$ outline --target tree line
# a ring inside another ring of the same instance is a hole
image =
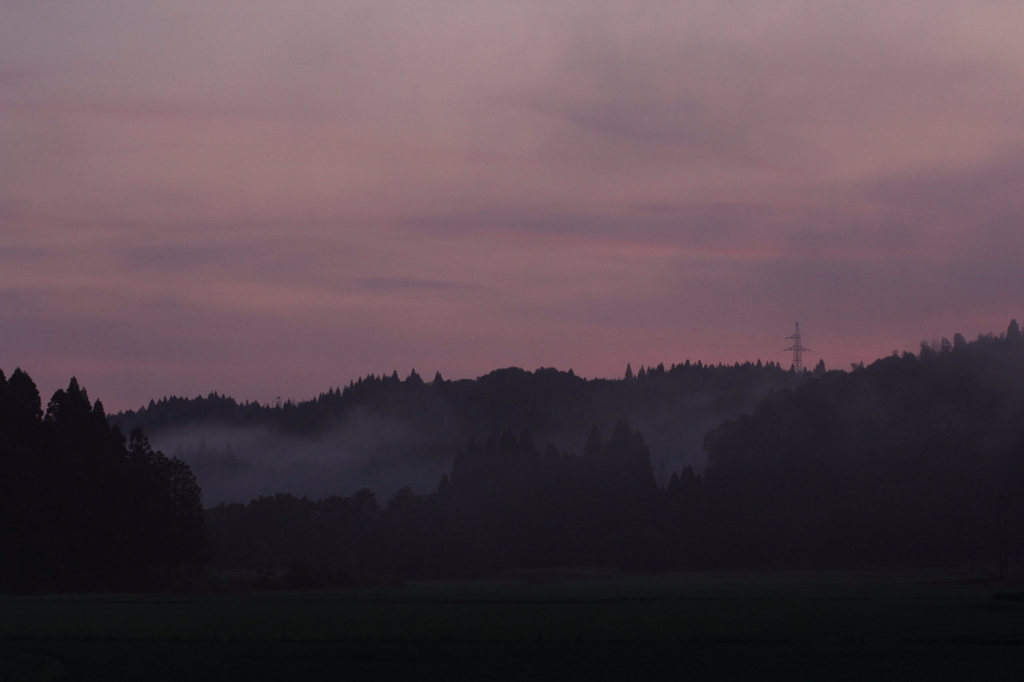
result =
[[[804,378],[773,363],[750,362],[716,366],[691,361],[626,371],[619,379],[585,379],[572,372],[546,368],[530,371],[513,367],[496,370],[474,379],[425,381],[414,371],[402,380],[397,373],[366,376],[307,401],[272,404],[242,403],[218,393],[196,398],[166,397],[137,410],[113,415],[110,420],[126,433],[137,426],[189,462],[209,496],[207,503],[242,502],[269,491],[276,474],[289,480],[277,490],[320,497],[335,492],[348,495],[363,485],[389,493],[406,484],[418,492],[430,491],[450,464],[453,454],[472,440],[482,443],[509,430],[518,435],[525,429],[539,445],[553,444],[562,451],[578,451],[593,424],[608,435],[621,420],[643,433],[657,473],[680,469],[687,464],[703,468],[702,436],[728,418],[750,412],[768,392],[798,385]],[[306,457],[324,467],[324,475],[306,480],[294,465]],[[372,462],[365,470],[344,470],[345,462]],[[195,442],[204,433],[213,437],[211,442]],[[231,456],[219,456],[231,444]],[[321,483],[330,480],[337,490]]]
[[[362,573],[428,578],[478,577],[504,570],[580,565],[662,570],[737,568],[848,568],[995,565],[998,540],[997,506],[1009,517],[1011,551],[1019,555],[1024,546],[1024,342],[1015,321],[1003,335],[923,344],[919,354],[896,354],[850,372],[833,371],[807,377],[799,386],[770,393],[751,414],[725,421],[705,438],[709,466],[701,477],[687,467],[658,487],[642,434],[620,422],[605,441],[594,426],[580,456],[550,446],[538,450],[527,431],[517,436],[510,431],[461,449],[434,494],[417,495],[404,488],[381,506],[371,491],[314,501],[285,494],[208,509],[208,521],[222,567],[289,571],[300,580],[353,580]]]
[[[140,426],[149,432],[184,424],[215,424],[233,427],[270,426],[284,433],[322,433],[344,420],[351,411],[367,409],[402,416],[448,417],[450,411],[465,415],[468,422],[504,425],[514,423],[537,432],[548,429],[552,422],[570,420],[577,426],[603,413],[629,411],[636,402],[651,406],[683,398],[697,404],[704,393],[712,389],[720,406],[746,402],[753,393],[759,398],[766,390],[796,385],[799,379],[776,362],[751,362],[714,365],[688,361],[666,367],[662,364],[634,373],[628,364],[623,379],[584,379],[573,372],[541,367],[533,373],[516,367],[495,370],[476,379],[445,380],[438,371],[428,383],[414,370],[403,380],[398,373],[362,376],[346,385],[333,388],[311,400],[265,403],[242,401],[215,392],[193,398],[171,396],[149,402],[148,406],[111,415],[111,421],[123,429]]]
[[[512,570],[567,566],[608,566],[647,570],[746,568],[838,568],[994,565],[999,544],[1020,557],[1024,542],[1024,340],[1015,321],[1004,334],[922,344],[919,353],[896,354],[850,371],[806,373],[790,388],[770,392],[750,414],[726,420],[704,437],[709,467],[700,476],[687,466],[659,486],[643,434],[622,420],[606,433],[593,425],[578,455],[553,445],[538,447],[528,431],[508,431],[463,445],[433,492],[419,495],[404,487],[382,504],[370,490],[313,500],[284,493],[202,510],[198,485],[185,463],[153,451],[140,429],[124,438],[75,380],[54,395],[43,412],[36,386],[22,370],[0,380],[0,577],[4,589],[113,589],[170,583],[183,568],[208,561],[222,569],[256,572],[297,588],[357,584],[371,576],[414,578],[473,578]]]
[[[55,391],[44,412],[38,388],[28,374],[17,368],[8,380],[0,370],[0,589],[7,591],[35,590],[130,589],[167,586],[179,578],[182,572],[210,559],[199,487],[187,465],[153,450],[141,428],[132,431],[128,439],[109,423],[100,400],[91,403],[85,390],[72,378],[67,389]]]

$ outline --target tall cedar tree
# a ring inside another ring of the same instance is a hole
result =
[[[0,373],[0,588],[10,591],[41,589],[116,589],[155,585],[173,579],[183,567],[205,560],[207,552],[200,489],[186,464],[153,451],[140,429],[133,432],[130,449],[118,428],[109,426],[101,401],[91,403],[85,390],[72,378],[67,389],[55,392],[43,413],[38,389],[26,373],[17,368],[9,380]]]

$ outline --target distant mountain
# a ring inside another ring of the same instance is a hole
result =
[[[563,451],[581,451],[592,425],[609,434],[619,421],[625,421],[644,434],[659,483],[664,486],[672,472],[688,467],[704,470],[703,435],[726,419],[749,413],[768,392],[795,387],[807,378],[774,364],[707,365],[688,362],[627,372],[625,379],[586,379],[546,367],[532,372],[517,368],[500,369],[473,380],[444,381],[439,374],[427,383],[414,371],[408,377],[371,375],[307,401],[273,406],[239,401],[215,393],[195,398],[167,397],[139,410],[119,413],[109,419],[124,432],[142,426],[156,447],[185,459],[197,474],[207,505],[282,492],[319,497],[335,494],[347,495],[366,486],[385,496],[406,485],[421,493],[434,491],[442,474],[449,472],[455,452],[471,439],[484,440],[506,431],[529,432],[537,443],[553,444]]]

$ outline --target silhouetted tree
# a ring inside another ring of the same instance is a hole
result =
[[[186,464],[151,451],[140,430],[134,436],[131,454],[119,430],[109,425],[100,400],[93,403],[74,377],[66,388],[55,392],[43,414],[36,384],[19,368],[7,382],[0,377],[0,554],[0,585],[12,590],[121,588],[165,582],[183,565],[204,559],[203,514],[198,487]]]

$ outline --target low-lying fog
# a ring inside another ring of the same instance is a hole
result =
[[[436,444],[420,442],[398,421],[377,418],[371,421],[354,418],[345,426],[317,438],[282,433],[265,427],[244,429],[193,425],[172,427],[154,432],[150,438],[153,446],[168,455],[179,457],[189,464],[203,490],[203,505],[210,506],[225,502],[247,502],[259,496],[285,492],[317,499],[333,495],[347,496],[364,487],[373,490],[383,502],[401,487],[408,486],[418,493],[433,492],[443,474],[449,472],[455,449],[439,449]]]
[[[351,416],[344,425],[318,437],[287,434],[267,427],[237,428],[213,425],[184,425],[155,430],[149,436],[154,447],[170,456],[176,456],[188,463],[202,488],[205,507],[225,502],[247,502],[258,497],[283,492],[318,499],[332,495],[348,496],[365,487],[375,492],[382,504],[404,485],[421,494],[435,492],[442,475],[450,472],[455,453],[468,443],[440,437],[438,433],[423,434],[420,426],[381,416],[364,414]],[[659,484],[664,485],[671,473],[691,464],[699,470],[704,466],[700,443],[708,424],[692,424],[684,443],[657,430],[646,439],[652,451],[651,459]],[[581,453],[588,432],[533,435],[534,444],[541,451],[551,442],[563,452]],[[600,425],[606,438],[614,425]],[[487,434],[478,434],[479,441]]]
[[[698,474],[705,468],[704,435],[726,420],[751,411],[768,391],[789,387],[799,379],[774,364],[708,367],[688,363],[619,381],[579,379],[570,372],[541,368],[532,373],[516,368],[497,370],[475,380],[422,382],[417,374],[401,382],[396,373],[391,377],[371,377],[308,402],[271,407],[238,402],[223,396],[166,399],[141,410],[112,416],[124,433],[142,425],[155,448],[188,462],[196,475],[208,507],[224,502],[243,502],[281,492],[318,499],[332,495],[349,496],[364,487],[374,491],[382,504],[405,485],[420,494],[433,493],[459,450],[465,449],[472,438],[480,443],[509,429],[518,437],[525,428],[539,452],[552,444],[562,453],[581,454],[593,425],[607,438],[622,419],[645,438],[657,482],[662,485],[689,464]]]

